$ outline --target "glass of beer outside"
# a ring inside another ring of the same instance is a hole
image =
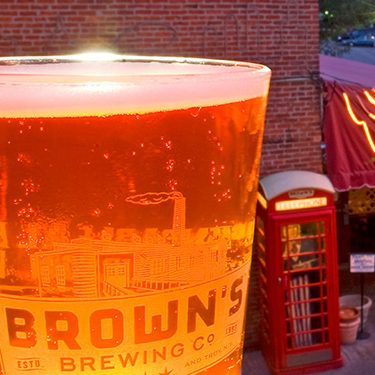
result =
[[[212,60],[176,58],[156,58],[110,55],[81,55],[77,56],[0,58],[0,362],[3,375],[35,374],[158,375],[217,374],[240,374],[244,323],[253,236],[254,218],[265,111],[270,75],[269,69],[257,64]]]

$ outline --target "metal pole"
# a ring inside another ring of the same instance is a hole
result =
[[[364,332],[363,326],[364,326],[363,316],[364,296],[364,272],[361,272],[360,275],[360,279],[361,299],[361,310],[360,319],[361,321],[360,326],[360,330],[357,335],[357,339],[361,340],[366,339],[367,339],[371,336],[370,335],[368,332]]]

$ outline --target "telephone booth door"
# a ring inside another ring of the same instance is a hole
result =
[[[260,274],[261,339],[263,355],[274,374],[298,374],[338,367],[342,365],[340,350],[338,319],[338,284],[336,242],[335,213],[333,202],[333,188],[328,190],[326,185],[316,184],[316,175],[309,172],[296,171],[277,174],[279,178],[290,180],[283,185],[281,193],[276,189],[273,197],[267,196],[267,181],[261,181],[260,195],[258,204],[256,228],[256,250],[258,255]],[[309,183],[308,177],[315,177],[315,180]],[[318,174],[318,180],[327,178]]]

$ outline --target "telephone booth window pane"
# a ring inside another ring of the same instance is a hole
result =
[[[320,239],[321,243],[321,249],[324,250],[326,249],[326,241],[324,237],[323,237]]]
[[[325,268],[326,264],[326,227],[324,221],[285,225],[281,225],[281,247],[284,264],[284,272],[287,282],[285,293],[285,309],[287,320],[287,346],[290,350],[316,344],[328,343],[327,293]]]
[[[305,268],[320,267],[325,265],[325,256],[321,253],[325,251],[325,227],[324,222],[310,222],[306,223],[283,225],[281,228],[282,252],[284,260],[284,271]]]

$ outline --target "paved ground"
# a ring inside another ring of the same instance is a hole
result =
[[[330,375],[375,375],[375,302],[370,309],[368,319],[366,324],[364,330],[370,334],[369,338],[365,340],[358,340],[353,344],[341,346],[341,352],[344,363],[343,367],[338,369],[315,373],[315,374]],[[244,357],[242,375],[271,375],[271,374],[260,352],[258,351],[246,351]],[[360,293],[360,283],[359,274],[351,274],[345,266],[340,269],[340,295],[353,293],[355,294]],[[375,278],[375,274],[365,274],[365,294],[375,301]]]

